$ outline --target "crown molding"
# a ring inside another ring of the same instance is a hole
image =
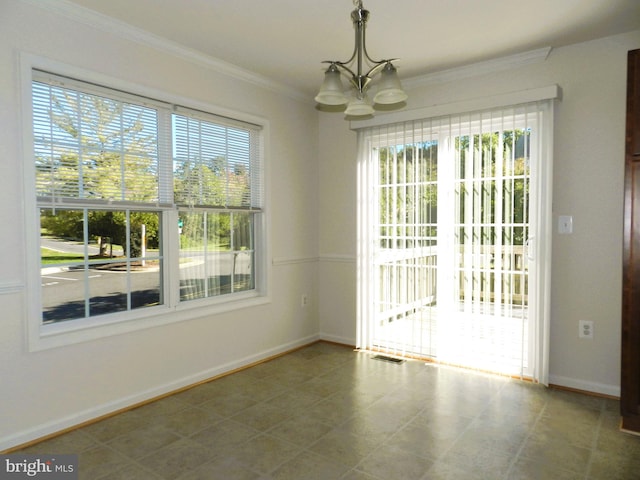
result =
[[[479,76],[485,74],[512,69],[518,67],[542,62],[546,60],[553,47],[545,47],[521,53],[502,57],[486,61],[471,64],[435,72],[429,74],[403,79],[402,82],[405,88],[414,88],[435,83],[441,83]]]
[[[436,104],[414,109],[401,110],[385,113],[363,120],[351,120],[349,127],[353,130],[383,125],[429,118],[442,117],[489,109],[500,108],[527,103],[548,100],[562,99],[562,91],[559,85],[553,84],[546,86],[494,95],[471,98],[449,103]]]
[[[152,48],[177,57],[228,76],[286,96],[295,100],[309,102],[308,96],[290,87],[240,67],[194,50],[116,19],[65,0],[20,0],[23,2],[102,31]]]
[[[65,0],[21,0],[22,2],[67,18],[136,43],[141,44],[188,61],[214,71],[288,97],[295,100],[312,103],[307,94],[248,70],[189,48],[116,19]],[[510,69],[526,65],[545,61],[553,48],[546,47],[535,50],[431,73],[402,80],[404,87],[410,89],[430,84],[447,82]]]

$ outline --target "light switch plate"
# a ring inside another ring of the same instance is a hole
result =
[[[558,234],[572,234],[573,230],[573,217],[568,215],[563,215],[558,217]]]

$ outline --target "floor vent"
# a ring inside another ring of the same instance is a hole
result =
[[[390,363],[394,363],[398,364],[406,362],[404,361],[406,360],[383,355],[375,355],[371,357],[373,359],[390,362]]]

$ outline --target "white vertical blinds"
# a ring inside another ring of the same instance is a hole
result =
[[[454,273],[453,294],[455,309],[459,314],[455,316],[457,338],[450,341],[446,352],[451,361],[484,369],[522,375],[529,370],[529,342],[530,328],[529,297],[530,263],[527,256],[527,243],[532,226],[529,217],[529,203],[531,198],[531,163],[531,136],[538,137],[538,120],[535,108],[520,107],[467,115],[459,117],[457,132],[452,132],[454,161],[454,238],[453,263]]]
[[[358,347],[378,349],[401,355],[416,355],[474,368],[531,377],[546,383],[546,351],[548,347],[548,292],[551,155],[551,100],[510,107],[367,128],[359,132],[359,252]]]

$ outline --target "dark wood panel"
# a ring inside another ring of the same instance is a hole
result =
[[[622,338],[622,377],[621,382],[624,391],[621,397],[621,406],[624,412],[631,414],[640,414],[640,270],[640,198],[640,190],[637,185],[640,178],[640,163],[627,163],[625,183],[626,187],[624,251],[623,276],[623,307]]]
[[[622,428],[629,431],[640,433],[640,50],[633,50],[628,53],[627,102],[625,151],[625,167],[623,273],[622,312],[621,367],[621,402]]]
[[[640,161],[640,64],[640,57],[639,50],[632,50],[628,54],[627,103],[627,125],[626,152],[628,156],[631,156],[631,161]]]

